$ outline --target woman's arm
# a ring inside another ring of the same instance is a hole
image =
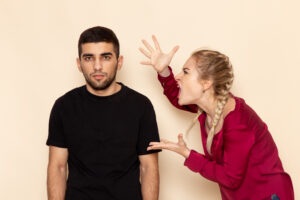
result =
[[[160,142],[151,142],[147,150],[160,149],[167,149],[175,152],[185,157],[186,159],[184,165],[194,172],[199,173],[204,177],[210,180],[218,183],[232,189],[239,187],[242,182],[244,176],[246,171],[249,157],[250,151],[254,143],[254,135],[245,128],[245,126],[240,126],[224,134],[224,143],[223,162],[224,163],[220,164],[215,161],[209,159],[204,155],[188,149],[181,135],[179,135],[177,143],[172,142],[164,140]]]
[[[195,172],[199,173],[204,177],[210,180],[218,183],[225,186],[233,189],[239,187],[242,182],[244,176],[246,171],[250,153],[252,147],[254,143],[254,135],[246,129],[246,126],[241,126],[232,130],[231,130],[226,133],[224,131],[224,142],[223,163],[221,164],[215,162],[208,159],[203,155],[192,150],[190,154],[183,165],[187,166],[191,170]]]
[[[150,60],[141,62],[141,64],[147,65],[151,65],[156,70],[158,74],[158,78],[162,85],[164,89],[164,93],[172,104],[176,107],[180,109],[196,113],[198,109],[199,108],[195,105],[185,106],[180,106],[178,103],[178,97],[179,90],[178,86],[171,69],[169,66],[172,59],[174,55],[177,51],[179,48],[179,46],[175,46],[168,54],[164,53],[163,53],[157,40],[155,36],[152,36],[152,37],[155,47],[153,48],[147,41],[143,40],[142,41],[145,46],[147,50],[140,48],[138,49]]]

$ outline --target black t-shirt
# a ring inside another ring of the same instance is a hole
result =
[[[122,87],[120,91],[112,95],[103,97],[97,96],[92,94],[83,86],[72,90],[56,100],[51,112],[49,124],[49,133],[47,144],[68,149],[68,160],[69,174],[67,182],[66,197],[67,200],[115,200],[119,199],[126,200],[138,200],[142,199],[139,179],[140,173],[138,156],[156,152],[158,151],[147,151],[146,149],[150,141],[159,141],[158,131],[154,109],[149,99],[120,83]]]

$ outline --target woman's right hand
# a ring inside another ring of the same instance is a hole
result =
[[[155,47],[154,49],[146,40],[142,40],[143,43],[147,49],[147,50],[140,48],[138,49],[150,60],[146,61],[142,61],[141,64],[146,65],[152,65],[157,72],[161,75],[163,76],[167,76],[170,73],[168,67],[174,55],[177,51],[179,48],[179,46],[175,46],[170,52],[166,54],[161,51],[160,46],[155,36],[153,35],[152,37]]]

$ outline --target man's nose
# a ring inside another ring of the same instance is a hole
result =
[[[94,64],[94,68],[95,70],[99,70],[103,68],[102,65],[102,64],[99,59],[96,59]]]

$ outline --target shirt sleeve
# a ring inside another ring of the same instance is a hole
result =
[[[178,85],[174,77],[171,67],[169,67],[170,73],[170,75],[166,77],[163,77],[158,74],[158,79],[160,82],[164,90],[164,94],[165,94],[172,105],[179,109],[195,113],[197,113],[198,109],[197,105],[186,105],[182,106],[178,104],[178,96],[179,90]]]
[[[227,187],[234,189],[239,187],[242,182],[244,176],[246,171],[249,157],[250,151],[254,143],[254,135],[247,129],[246,125],[240,125],[240,126],[228,131],[224,134],[224,153],[223,158],[224,162],[221,164],[219,164],[214,161],[208,159],[203,155],[192,150],[189,156],[185,161],[184,165],[188,167],[192,171],[199,173],[204,177],[210,180],[218,183]]]
[[[139,155],[149,154],[152,153],[159,152],[162,150],[155,150],[147,151],[147,147],[148,147],[150,142],[155,141],[160,141],[157,124],[155,112],[150,100],[147,99],[145,103],[144,113],[143,114],[140,120],[139,125],[139,134],[138,138],[137,151]]]
[[[46,144],[49,146],[55,146],[63,148],[67,148],[66,141],[65,139],[63,125],[61,113],[61,106],[59,102],[60,101],[56,101],[51,111],[50,116],[49,122],[48,137]]]

